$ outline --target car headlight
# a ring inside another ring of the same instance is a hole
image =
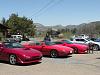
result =
[[[72,49],[71,51],[70,49],[70,53],[73,53]]]
[[[32,57],[25,55],[24,56],[25,58],[30,59]]]
[[[66,52],[66,50],[64,49],[61,51]]]

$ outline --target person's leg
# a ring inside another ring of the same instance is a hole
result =
[[[93,48],[92,50],[92,55],[93,53]]]

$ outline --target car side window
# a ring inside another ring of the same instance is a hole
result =
[[[80,41],[85,42],[87,40],[81,39],[76,39],[76,41]]]
[[[81,39],[79,40],[85,42],[85,40],[83,39]]]
[[[76,41],[80,41],[80,39],[75,39]]]
[[[61,42],[53,42],[56,44],[64,44]]]
[[[5,47],[8,48],[13,48],[11,44],[7,43],[5,43]]]
[[[41,45],[41,43],[39,42],[33,42],[35,43],[31,42],[33,43],[28,44],[32,46],[33,44],[33,46],[36,45]]]
[[[51,42],[47,41],[45,41],[45,45],[51,45]]]
[[[41,43],[40,42],[36,42],[36,45],[41,45]]]

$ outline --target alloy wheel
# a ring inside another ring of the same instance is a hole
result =
[[[15,55],[10,55],[9,58],[10,65],[11,64],[13,65],[16,64],[16,56]]]
[[[50,54],[52,58],[54,58],[58,57],[58,54],[56,50],[52,50]]]

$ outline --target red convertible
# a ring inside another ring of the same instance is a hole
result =
[[[59,56],[65,56],[69,55],[73,53],[73,49],[69,47],[62,46],[56,45],[52,42],[50,42],[46,41],[48,42],[39,42],[35,43],[37,42],[33,43],[32,42],[28,44],[27,45],[23,44],[26,48],[31,48],[41,51],[43,55],[47,55],[53,57],[51,58],[55,58]]]
[[[34,49],[31,49],[23,47],[22,45],[18,43],[4,42],[2,43],[0,43],[0,60],[9,61],[9,63],[13,65],[17,63],[25,64],[28,63],[36,62],[40,62],[42,58],[42,56],[41,52],[38,51]]]
[[[63,40],[54,42],[55,43],[58,45],[61,45],[73,48],[74,49],[74,53],[87,53],[89,48],[89,46],[88,45],[78,44],[72,43],[71,41],[67,40]]]

